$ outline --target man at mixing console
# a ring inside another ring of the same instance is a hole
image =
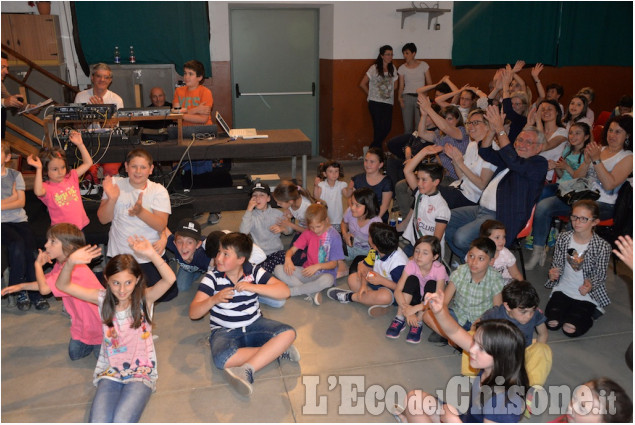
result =
[[[91,76],[92,88],[79,92],[75,98],[75,103],[106,104],[115,104],[118,109],[123,108],[124,104],[121,97],[108,89],[112,81],[112,72],[109,66],[103,63],[99,63],[93,66]]]

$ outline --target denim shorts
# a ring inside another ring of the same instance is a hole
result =
[[[212,357],[213,362],[218,369],[224,369],[225,364],[240,348],[249,347],[260,347],[276,336],[289,330],[295,331],[293,327],[273,320],[267,319],[261,316],[253,323],[246,327],[237,328],[231,329],[219,327],[212,330],[209,338]]]

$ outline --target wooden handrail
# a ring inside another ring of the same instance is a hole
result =
[[[19,60],[24,62],[31,68],[36,70],[45,76],[51,79],[59,84],[64,86],[76,94],[79,92],[79,89],[46,70],[39,65],[2,43],[1,46],[2,51],[14,57]],[[27,78],[30,73],[31,69],[27,73]],[[16,79],[17,82],[21,82],[20,81]],[[23,83],[23,81],[22,84],[27,85]]]
[[[7,129],[9,129],[17,133],[23,137],[39,145],[40,146],[42,146],[42,141],[38,138],[27,131],[8,121],[6,123]]]

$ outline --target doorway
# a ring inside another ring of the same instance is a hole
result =
[[[295,9],[261,8],[236,8],[230,10],[230,43],[233,115],[233,126],[237,128],[278,129],[300,128],[312,142],[313,155],[317,154],[318,144],[319,55],[318,22],[318,10],[309,8]]]

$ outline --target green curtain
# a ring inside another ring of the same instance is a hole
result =
[[[100,62],[114,63],[114,46],[119,46],[123,65],[128,63],[130,45],[134,46],[136,61],[140,64],[159,64],[174,63],[177,72],[181,72],[183,63],[195,58],[204,64],[206,76],[211,76],[209,25],[207,2],[170,1],[162,2],[118,2],[77,1],[73,2],[76,45],[79,40],[78,55],[84,71],[88,76],[88,65]]]
[[[629,2],[563,2],[562,23],[562,28],[559,46],[558,66],[608,65],[617,66],[633,66],[633,4]]]
[[[633,56],[632,27],[632,2],[541,2],[529,1],[525,2],[454,2],[453,21],[453,38],[452,61],[455,66],[496,66],[508,63],[512,64],[519,58],[530,64],[539,62],[556,66],[595,65],[632,66]]]
[[[557,39],[559,19],[559,3],[553,2],[453,2],[453,38],[452,61],[454,66],[496,65],[513,64],[518,58],[530,63],[540,62],[555,66],[557,55],[556,45],[551,41]]]

